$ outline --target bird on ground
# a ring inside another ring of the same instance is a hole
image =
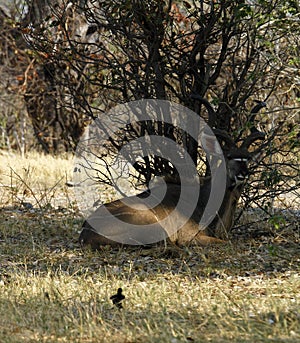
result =
[[[118,288],[117,293],[111,296],[110,299],[112,300],[113,304],[114,305],[118,307],[119,309],[123,308],[122,303],[121,303],[125,298],[125,297],[122,293],[122,288]]]

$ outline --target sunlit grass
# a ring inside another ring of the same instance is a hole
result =
[[[24,156],[16,154],[2,153],[0,156],[1,163],[0,168],[0,179],[2,183],[9,185],[12,184],[15,177],[14,172],[23,177],[21,178],[27,179],[30,185],[49,185],[61,179],[69,179],[72,177],[73,167],[72,169],[73,161],[73,155],[57,156],[45,155],[34,152],[29,152]]]
[[[141,281],[138,273],[133,269],[124,276],[120,273],[116,273],[116,265],[103,266],[100,256],[93,255],[99,264],[99,270],[82,270],[78,262],[78,272],[71,273],[67,270],[51,269],[44,273],[18,269],[11,273],[9,281],[2,281],[0,306],[2,315],[0,321],[2,329],[2,341],[12,342],[36,340],[56,341],[111,342],[184,342],[193,341],[240,342],[267,341],[272,339],[278,342],[299,340],[299,290],[300,284],[299,273],[289,272],[270,277],[262,275],[258,276],[246,277],[228,275],[222,278],[198,277],[192,273],[183,273],[166,272],[150,275]],[[109,298],[118,287],[122,287],[126,297],[122,310],[113,307]]]
[[[66,206],[66,200],[69,201],[66,191],[66,182],[72,180],[73,166],[73,157],[69,155],[62,157],[49,156],[35,152],[31,152],[23,156],[16,154],[12,154],[4,153],[0,154],[0,203],[12,205],[25,203],[29,201],[34,207],[44,207],[58,200],[62,200]]]

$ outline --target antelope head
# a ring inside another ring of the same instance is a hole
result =
[[[253,128],[249,136],[241,142],[235,142],[227,133],[216,129],[212,129],[218,140],[224,153],[227,172],[219,187],[225,189],[218,209],[208,214],[210,219],[207,223],[201,221],[211,199],[213,173],[218,171],[219,160],[214,153],[216,148],[210,144],[210,137],[204,135],[204,144],[211,153],[211,175],[200,178],[199,195],[193,199],[188,196],[190,189],[191,193],[196,184],[188,180],[171,180],[166,178],[163,184],[152,187],[137,195],[123,198],[103,205],[90,215],[83,224],[79,240],[81,245],[90,245],[93,249],[105,244],[118,245],[126,244],[137,245],[144,245],[150,242],[159,242],[167,240],[179,245],[193,244],[206,244],[223,242],[232,225],[235,210],[248,174],[248,163],[255,152],[250,153],[249,148],[253,142],[264,139],[264,134]],[[178,202],[182,201],[181,195],[184,186],[187,196],[183,199],[184,206],[178,206]],[[261,103],[252,110],[252,119],[259,109],[266,105]],[[210,105],[199,98],[209,111],[213,111]],[[155,203],[155,199],[161,199],[160,203]]]

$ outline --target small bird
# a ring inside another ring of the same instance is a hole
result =
[[[122,293],[122,288],[118,288],[117,293],[117,294],[112,295],[110,298],[115,306],[116,306],[120,309],[124,308],[123,307],[121,302],[125,299],[125,297]]]

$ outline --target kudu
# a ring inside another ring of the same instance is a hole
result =
[[[123,241],[130,241],[130,230],[124,230],[122,223],[140,226],[142,230],[148,230],[148,225],[152,225],[150,230],[142,234],[153,235],[156,242],[167,240],[178,245],[196,244],[205,245],[223,242],[233,223],[234,213],[243,189],[245,179],[248,174],[247,164],[252,154],[247,150],[254,141],[264,139],[264,134],[256,129],[251,128],[250,134],[239,147],[234,142],[228,134],[219,130],[213,130],[219,141],[222,141],[227,171],[225,193],[219,209],[209,225],[201,227],[199,225],[211,191],[211,176],[200,179],[200,192],[196,205],[191,203],[194,209],[183,225],[175,233],[172,227],[175,223],[171,221],[162,226],[161,222],[172,213],[181,211],[176,206],[178,202],[183,184],[173,180],[166,179],[166,190],[162,201],[153,208],[148,208],[140,204],[142,200],[160,191],[160,185],[145,191],[138,195],[128,197],[102,205],[92,214],[87,219],[83,224],[79,240],[81,245],[88,245],[97,249],[102,244],[121,245]],[[253,124],[255,114],[263,107],[265,107],[265,103],[261,102],[252,109],[250,120]],[[212,107],[206,102],[199,99],[206,107],[210,116],[215,116]],[[182,218],[186,213],[176,213],[175,218]],[[138,244],[140,239],[136,236],[131,244]],[[143,236],[140,241],[143,242]],[[185,187],[189,187],[188,183]]]

